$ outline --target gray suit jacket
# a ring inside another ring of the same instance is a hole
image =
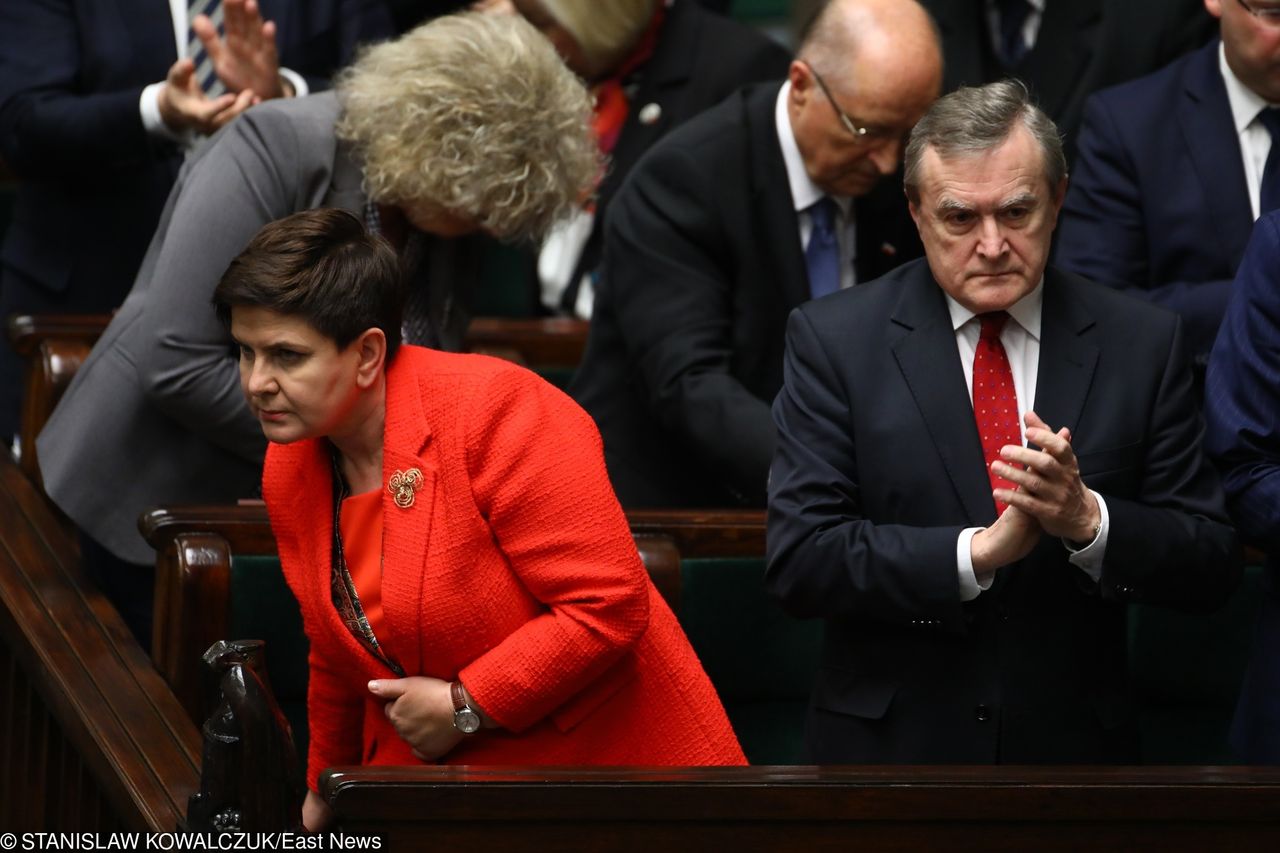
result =
[[[184,164],[130,294],[70,386],[37,441],[47,493],[81,529],[120,558],[149,563],[155,556],[137,531],[137,517],[149,507],[179,503],[226,502],[256,494],[266,442],[243,400],[232,342],[211,308],[211,295],[225,268],[264,224],[294,212],[320,206],[342,207],[359,214],[365,202],[360,173],[332,132],[340,108],[332,92],[295,100],[269,102],[253,109],[227,127]]]

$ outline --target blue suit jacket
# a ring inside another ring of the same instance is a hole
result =
[[[1280,211],[1259,219],[1236,278],[1233,294],[1209,363],[1206,392],[1207,448],[1223,471],[1229,509],[1244,541],[1264,547],[1268,554],[1268,592],[1262,604],[1253,657],[1247,672],[1231,738],[1237,750],[1251,763],[1280,763],[1280,473]]]
[[[27,0],[0,4],[0,156],[20,181],[11,224],[0,252],[0,316],[13,312],[105,312],[118,306],[128,292],[183,158],[181,148],[144,131],[138,103],[144,86],[162,80],[177,57],[169,5],[161,0]],[[369,0],[260,0],[264,16],[276,22],[280,62],[306,77],[313,88],[325,88],[328,75],[351,59],[358,40],[389,35],[391,19],[380,3]],[[14,356],[5,352],[0,379],[0,435],[11,425],[17,384]]]
[[[826,619],[821,664],[810,709],[808,739],[814,763],[1090,763],[1134,760],[1137,735],[1126,682],[1125,603],[1137,601],[1187,608],[1212,608],[1224,600],[1238,579],[1238,558],[1218,479],[1201,450],[1201,430],[1178,321],[1166,312],[1050,268],[1046,270],[1035,410],[1050,426],[1070,428],[1081,477],[1106,500],[1111,524],[1099,584],[1072,565],[1061,541],[1044,535],[1029,556],[998,571],[991,588],[969,603],[960,601],[955,547],[962,528],[990,525],[996,517],[982,449],[945,299],[925,260],[904,265],[877,281],[803,304],[789,317],[784,384],[772,407],[778,435],[769,488],[767,589],[794,615]]]
[[[1059,266],[1166,306],[1182,316],[1191,354],[1202,363],[1207,356],[1227,303],[1231,284],[1253,223],[1241,152],[1218,63],[1218,40],[1147,77],[1097,93],[1088,102],[1080,135],[1078,155],[1059,226],[1056,262]]]

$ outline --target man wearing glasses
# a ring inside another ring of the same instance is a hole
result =
[[[833,0],[810,26],[784,84],[745,88],[664,139],[637,165],[609,211],[604,256],[587,353],[571,393],[597,419],[613,483],[624,506],[763,506],[775,435],[768,406],[782,384],[782,348],[787,313],[802,302],[878,276],[921,252],[896,175],[906,134],[939,94],[943,66],[937,39],[926,12],[912,0]]]
[[[1272,144],[1280,128],[1280,54],[1280,0],[1204,0],[1207,10],[1219,19],[1221,38],[1154,74],[1096,94],[1086,107],[1073,181],[1062,212],[1057,261],[1063,267],[1169,307],[1181,315],[1200,376],[1217,332],[1254,220],[1280,205],[1280,148]]]

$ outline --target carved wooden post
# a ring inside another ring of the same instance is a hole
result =
[[[208,666],[220,673],[221,702],[203,726],[203,754],[200,791],[190,796],[185,830],[196,832],[238,831],[270,832],[301,832],[301,804],[306,793],[289,727],[265,680],[264,643],[258,639],[216,642],[202,657]]]

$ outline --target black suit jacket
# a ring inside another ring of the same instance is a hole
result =
[[[1042,108],[1052,117],[1065,137],[1070,158],[1086,97],[1092,92],[1151,72],[1204,43],[1216,29],[1216,21],[1205,11],[1202,0],[1048,0],[1035,45],[1017,68],[1005,69],[996,57],[992,47],[984,0],[921,0],[938,23],[942,35],[945,60],[944,91],[952,91],[961,85],[979,85],[1013,75],[1025,81]]]
[[[143,87],[163,80],[176,57],[173,24],[168,4],[154,0],[43,0],[0,3],[0,155],[20,181],[11,223],[0,251],[0,315],[12,312],[105,312],[117,307],[127,294],[183,158],[180,147],[146,134],[138,105]],[[358,39],[389,35],[391,21],[379,2],[365,0],[261,0],[263,15],[276,23],[280,63],[302,74],[313,88],[323,87],[329,74],[351,59]],[[0,372],[0,435],[7,434],[17,379],[16,361],[7,353]]]
[[[768,406],[781,385],[783,341],[786,313],[810,297],[798,226],[776,129],[774,113],[779,86],[747,87],[666,137],[640,162],[613,204],[607,224],[604,261],[585,358],[570,391],[595,418],[603,434],[610,474],[624,506],[763,505],[765,482],[775,437]],[[865,282],[922,251],[897,179],[886,179],[873,193],[856,201],[858,278]]]
[[[1125,602],[1138,601],[1211,608],[1225,599],[1239,576],[1237,544],[1226,518],[1220,483],[1200,451],[1201,430],[1177,319],[1166,312],[1052,269],[1046,273],[1035,411],[1053,428],[1070,427],[1084,482],[1105,498],[1111,525],[1099,584],[1070,563],[1062,541],[1045,537],[1028,557],[999,571],[991,588],[966,604],[959,599],[956,547],[962,528],[990,525],[996,517],[983,455],[944,297],[923,260],[867,285],[804,305],[791,315],[787,333],[786,384],[773,406],[779,434],[770,487],[767,587],[796,616],[826,618],[825,644],[810,715],[809,740],[815,762],[1123,762],[1136,757],[1136,732],[1127,699]]]
[[[631,107],[610,159],[608,172],[598,191],[593,229],[568,283],[562,305],[571,311],[583,275],[597,269],[601,259],[606,215],[612,201],[628,174],[646,151],[667,133],[724,99],[745,84],[785,79],[791,56],[782,46],[753,28],[711,12],[688,0],[681,0],[668,8],[653,55],[637,75],[637,87],[630,97]],[[641,114],[653,104],[660,110],[657,119],[647,124]]]
[[[1061,215],[1056,260],[1062,267],[1166,306],[1182,316],[1193,357],[1205,362],[1228,304],[1232,284],[1254,224],[1241,149],[1219,64],[1219,41],[1210,44],[1150,76],[1100,92],[1089,101],[1080,137],[1080,152]]]

